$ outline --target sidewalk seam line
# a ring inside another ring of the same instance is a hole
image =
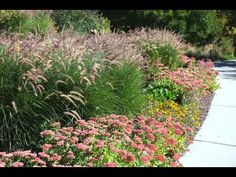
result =
[[[203,142],[215,144],[226,146],[236,147],[236,145],[229,144],[216,142],[213,141],[203,140],[194,139],[194,141]]]
[[[227,106],[221,105],[213,105],[211,106],[216,106],[220,107],[218,106],[225,107],[229,107],[236,108],[236,106],[232,106],[228,105]]]

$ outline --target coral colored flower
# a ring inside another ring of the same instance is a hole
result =
[[[175,154],[173,157],[174,160],[177,161],[180,159],[181,155],[179,154]]]
[[[165,65],[161,63],[157,63],[156,65],[157,69],[159,67],[163,67]]]
[[[150,127],[151,126],[143,125],[142,128],[145,132],[150,133],[154,132],[153,131]]]
[[[153,142],[154,142],[156,138],[155,137],[153,134],[148,134],[145,136],[148,140],[149,139]]]
[[[137,148],[137,144],[133,142],[130,143],[131,147],[136,148]]]
[[[54,140],[58,141],[61,140],[65,140],[66,138],[67,137],[59,134],[56,134],[54,138]]]
[[[105,167],[117,167],[117,164],[114,162],[109,162],[102,165]]]
[[[50,144],[44,144],[42,147],[43,151],[47,151],[53,146]]]
[[[57,147],[58,145],[59,147],[64,145],[64,141],[58,141],[57,143]]]
[[[92,160],[93,161],[97,161],[98,159],[99,158],[92,157],[91,161]]]
[[[13,156],[13,153],[10,153],[2,155],[4,157],[9,158]]]
[[[7,153],[5,152],[0,152],[0,156],[5,155]]]
[[[0,167],[5,167],[6,165],[6,163],[4,162],[0,162]]]
[[[188,131],[193,132],[193,129],[190,127],[187,128]]]
[[[138,150],[143,150],[144,149],[144,145],[142,144],[138,144],[137,147]]]
[[[126,156],[125,160],[129,163],[133,162],[135,159],[135,157],[132,153],[128,152]]]
[[[118,152],[120,156],[124,159],[126,158],[126,154],[129,153],[125,150],[119,150]]]
[[[124,129],[124,132],[128,135],[130,135],[132,133],[132,129]]]
[[[49,159],[52,161],[60,161],[62,157],[56,153],[52,154],[52,157]]]
[[[111,132],[115,135],[121,135],[123,133],[118,132],[120,131],[115,130]]]
[[[94,138],[92,137],[88,137],[82,142],[86,145],[87,145],[91,144],[94,140]]]
[[[50,157],[51,156],[43,152],[39,152],[38,155],[41,157],[49,159]]]
[[[13,164],[12,162],[12,167],[23,167],[24,165],[24,163],[20,162],[14,162]]]
[[[171,166],[174,167],[178,167],[178,166],[177,162],[171,162]]]
[[[174,146],[178,143],[177,142],[175,139],[171,138],[168,138],[170,139],[167,139],[167,142],[172,145]]]
[[[39,158],[37,156],[36,158],[31,161],[34,162],[35,162],[42,165],[46,165],[46,162],[45,162]]]
[[[149,144],[147,145],[150,150],[150,151],[155,152],[157,149],[155,145],[153,144]]]
[[[124,140],[125,138],[125,141],[130,142],[132,142],[131,138],[129,136],[125,136]]]
[[[52,131],[50,130],[46,130],[40,133],[40,135],[44,137],[49,136],[54,136],[56,134]]]
[[[67,155],[67,159],[71,159],[75,158],[74,153],[71,151],[69,151]]]
[[[161,154],[158,154],[156,157],[159,161],[164,162],[165,161],[165,157]]]
[[[34,158],[38,156],[37,155],[36,153],[30,153],[29,156]]]
[[[84,144],[80,143],[75,145],[78,150],[86,150],[90,147]]]
[[[97,147],[98,148],[102,148],[104,145],[105,141],[99,140],[97,140],[96,148]]]
[[[79,139],[76,137],[74,136],[70,138],[69,141],[69,142],[74,144],[78,142]]]
[[[165,128],[161,128],[160,132],[164,135],[167,136],[168,134],[168,130]]]
[[[184,133],[179,129],[175,129],[175,132],[173,132],[177,135],[182,135]]]
[[[141,137],[135,135],[134,139],[139,143],[142,144],[143,142]]]
[[[109,137],[110,135],[111,134],[106,132],[104,135],[104,136]]]
[[[156,122],[155,124],[155,128],[160,128],[164,125],[160,122]]]
[[[91,162],[86,165],[89,167],[93,167],[93,162],[92,164]]]
[[[70,133],[73,132],[74,128],[72,127],[67,127],[63,129]]]
[[[150,157],[147,155],[142,155],[140,158],[141,161],[145,164],[149,163],[150,161]]]

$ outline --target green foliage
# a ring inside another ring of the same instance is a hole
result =
[[[142,93],[142,89],[144,85],[144,77],[142,71],[138,67],[131,63],[125,63],[120,66],[114,65],[110,67],[112,68],[107,68],[99,73],[99,78],[95,80],[95,84],[86,89],[84,93],[87,101],[86,110],[86,115],[83,117],[88,117],[92,116],[108,114],[112,113],[126,115],[135,114],[139,112],[142,108],[144,102],[144,98]]]
[[[25,34],[30,32],[34,34],[40,34],[44,35],[55,30],[54,27],[54,23],[51,18],[48,14],[42,12],[41,14],[40,12],[33,15],[33,16],[22,19],[21,26],[19,28],[19,32],[24,35]]]
[[[228,59],[232,59],[236,58],[234,56],[234,48],[233,39],[228,37],[229,38],[222,38],[220,42],[219,43],[219,54],[221,57],[222,58]]]
[[[145,90],[144,91],[152,97],[154,101],[155,100],[162,102],[168,100],[172,100],[180,103],[184,94],[183,88],[180,86],[179,86],[173,82],[168,79],[157,79],[159,80],[155,80],[152,84],[151,82]]]
[[[198,45],[204,45],[216,41],[220,37],[221,31],[223,27],[217,15],[217,11],[213,10],[135,10],[137,11],[131,10],[126,10],[119,11],[108,10],[102,11],[104,15],[110,19],[112,24],[115,28],[119,28],[123,30],[127,30],[132,29],[139,27],[147,27],[163,29],[168,29],[179,33],[189,42],[194,43]]]
[[[182,65],[178,58],[179,56],[179,55],[178,51],[174,49],[171,45],[160,45],[152,43],[142,43],[141,46],[143,50],[150,58],[152,63],[157,64],[155,63],[160,62],[165,65],[172,69],[177,67]]]
[[[56,24],[57,27],[58,25],[59,30],[71,28],[73,29],[80,34],[88,34],[92,32],[92,30],[95,30],[99,32],[102,31],[102,32],[105,31],[105,32],[110,30],[110,23],[108,19],[103,18],[99,15],[97,11],[93,10],[55,10],[52,14],[52,18],[53,18]]]
[[[22,12],[15,10],[0,10],[0,30],[5,30],[9,32],[13,31],[17,31],[19,30],[19,26],[20,26],[22,22],[26,17]]]
[[[213,42],[217,40],[219,37],[221,33],[221,25],[219,20],[217,17],[217,12],[214,10],[192,10],[189,15],[187,19],[187,26],[185,34],[187,41],[188,41],[197,45],[205,45]]]
[[[40,12],[38,13],[31,18],[30,21],[32,22],[30,31],[34,32],[32,33],[41,34],[47,34],[49,32],[54,32],[55,28],[54,30],[54,23],[52,19],[48,14],[42,12],[40,13]]]
[[[36,13],[32,15],[29,15],[21,11],[13,10],[15,11],[1,11],[0,14],[2,19],[1,20],[0,25],[0,29],[3,29],[7,31],[8,32],[18,32],[23,35],[30,32],[36,34],[46,34],[49,32],[55,31],[54,30],[54,23],[49,15],[45,13],[41,12]]]

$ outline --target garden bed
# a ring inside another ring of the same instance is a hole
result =
[[[216,74],[211,61],[198,61],[193,58],[189,58],[183,55],[186,45],[178,34],[164,30],[141,29],[122,34],[110,32],[85,36],[79,36],[73,32],[53,33],[46,36],[29,34],[25,36],[0,34],[0,78],[1,82],[0,93],[0,150],[0,166],[27,167],[52,167],[71,166],[76,167],[80,166],[99,167],[139,167],[143,166],[154,167],[177,167],[181,166],[178,160],[203,122],[208,112],[215,91],[218,87],[216,80]]]

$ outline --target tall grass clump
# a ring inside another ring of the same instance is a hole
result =
[[[139,112],[142,108],[144,103],[144,99],[142,91],[144,84],[144,77],[143,73],[139,67],[131,63],[125,62],[120,65],[113,65],[109,68],[107,68],[99,73],[99,77],[95,80],[95,84],[88,88],[85,92],[85,96],[87,99],[88,104],[86,108],[87,109],[86,114],[84,117],[88,117],[113,113],[118,114],[129,115],[133,115]]]
[[[93,84],[98,72],[100,69],[100,62],[93,58],[96,54],[89,55],[90,57],[85,56],[81,58],[71,58],[61,51],[56,51],[51,57],[50,67],[45,73],[46,78],[47,76],[48,81],[45,85],[46,90],[45,95],[45,99],[47,103],[54,107],[57,113],[61,117],[61,121],[67,125],[73,122],[73,119],[71,119],[71,112],[77,112],[81,116],[84,112],[83,108],[86,107],[88,100],[84,94],[85,90]]]
[[[53,115],[53,110],[50,105],[49,105],[42,99],[41,91],[45,88],[41,85],[47,81],[41,74],[40,70],[36,68],[32,69],[18,56],[13,56],[8,54],[1,48],[0,73],[0,150],[10,151],[16,149],[28,147],[32,147],[36,141],[39,133],[42,129],[42,127],[46,120],[50,119],[50,115]]]

